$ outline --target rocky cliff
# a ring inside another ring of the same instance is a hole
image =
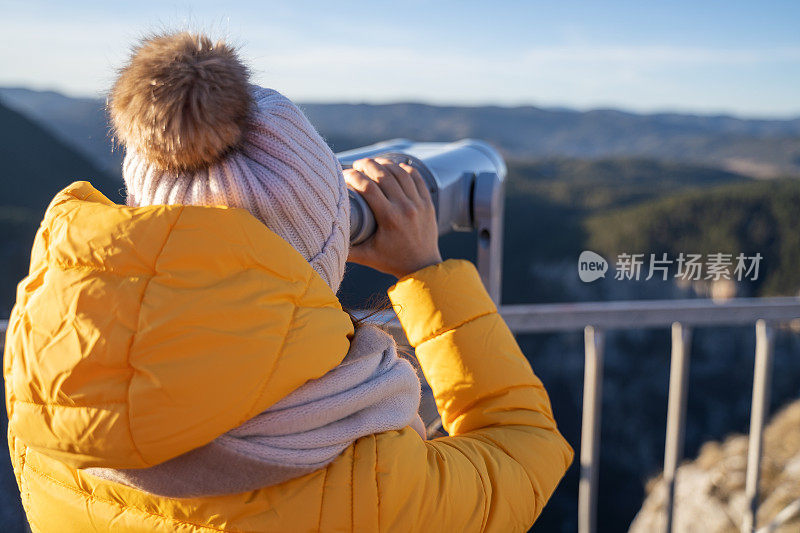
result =
[[[675,500],[675,530],[679,532],[732,533],[740,531],[746,506],[745,499],[745,479],[748,439],[747,435],[733,435],[721,442],[709,442],[702,447],[697,458],[682,465],[678,470]],[[757,528],[769,525],[781,511],[800,499],[800,400],[796,400],[777,413],[765,430],[759,509],[757,516]],[[650,481],[646,498],[630,529],[630,533],[648,533],[662,530],[664,521],[664,504],[666,488],[662,478]],[[800,510],[795,503],[793,516],[772,531],[789,533],[800,531]]]

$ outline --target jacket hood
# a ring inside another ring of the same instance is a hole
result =
[[[263,411],[308,380],[318,378],[341,362],[348,350],[354,327],[332,291],[297,251],[242,208],[165,205],[131,207],[115,204],[86,182],[75,182],[56,195],[48,208],[33,245],[29,275],[20,282],[7,333],[4,366],[9,424],[16,437],[31,447],[75,467],[139,468],[155,465],[203,445]]]

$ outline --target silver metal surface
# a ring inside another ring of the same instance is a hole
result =
[[[496,305],[500,305],[502,293],[503,236],[504,212],[504,182],[498,175],[492,172],[478,174],[475,178],[474,191],[474,211],[475,227],[477,231],[477,269],[490,296]]]
[[[350,205],[350,245],[357,245],[367,240],[376,230],[376,222],[366,201],[361,195],[348,188],[348,194]]]
[[[779,512],[775,516],[771,522],[765,526],[757,530],[757,533],[771,533],[787,522],[795,517],[795,516],[800,515],[800,499],[796,499],[790,503]]]
[[[665,453],[663,477],[667,489],[665,505],[665,533],[671,533],[673,528],[675,482],[676,473],[683,454],[685,425],[686,421],[686,409],[690,346],[691,342],[691,329],[675,321],[672,325],[672,348],[670,370],[667,423],[665,443]]]
[[[397,139],[338,153],[337,157],[344,168],[351,167],[359,158],[383,156],[398,163],[406,163],[417,169],[427,184],[436,210],[439,235],[455,231],[477,231],[477,267],[486,288],[493,300],[499,305],[501,296],[504,198],[504,184],[507,168],[501,156],[490,146],[482,141],[467,139],[449,143],[439,142],[413,142],[406,139]],[[349,189],[350,213],[350,242],[354,245],[364,242],[376,231],[377,225],[368,203],[355,191]]]
[[[436,210],[439,235],[455,231],[471,231],[477,226],[474,217],[475,202],[481,200],[484,189],[476,190],[475,178],[482,173],[494,173],[501,184],[506,177],[507,169],[502,157],[487,143],[473,139],[465,139],[454,142],[413,142],[406,139],[396,139],[338,153],[337,157],[344,169],[350,167],[361,158],[382,156],[398,163],[405,162],[418,170],[427,184]],[[366,202],[358,202],[356,198],[351,198],[351,242],[356,244],[366,239],[362,233],[365,228],[375,227],[372,213]]]
[[[757,320],[756,325],[756,347],[751,412],[746,477],[745,493],[747,505],[742,526],[742,532],[750,533],[755,532],[758,501],[764,425],[768,411],[771,385],[772,365],[774,346],[774,329],[764,320]]]
[[[594,533],[596,529],[596,516],[600,439],[602,394],[604,334],[593,326],[586,326],[584,331],[585,341],[585,355],[583,408],[580,453],[580,473],[578,507],[578,533]]]

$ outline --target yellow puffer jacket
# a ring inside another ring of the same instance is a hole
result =
[[[533,523],[570,463],[574,453],[556,429],[547,396],[467,261],[450,261],[415,272],[392,287],[389,293],[431,386],[450,437],[424,442],[411,428],[362,437],[328,467],[282,484],[242,494],[190,499],[162,498],[82,472],[87,467],[137,468],[157,464],[202,445],[260,412],[311,378],[317,378],[336,366],[347,352],[353,325],[330,289],[294,249],[241,208],[174,206],[129,207],[114,204],[86,182],[76,182],[59,193],[49,206],[34,243],[29,275],[19,284],[7,334],[4,362],[10,452],[25,509],[33,532],[106,531],[523,531]]]

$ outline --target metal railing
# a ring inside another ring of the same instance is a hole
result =
[[[683,454],[690,347],[692,328],[707,326],[755,325],[756,344],[745,490],[747,508],[744,513],[743,532],[755,532],[764,427],[769,404],[775,325],[800,318],[800,298],[745,298],[716,302],[704,299],[684,300],[599,302],[566,304],[509,305],[501,307],[501,314],[512,331],[519,334],[584,331],[585,343],[584,387],[580,455],[580,475],[578,505],[579,533],[594,533],[596,528],[603,373],[604,333],[609,330],[671,328],[672,340],[663,476],[668,489],[665,506],[665,531],[672,532],[676,473]],[[396,318],[390,311],[373,315],[370,319],[384,324],[401,343],[408,344]],[[793,516],[798,511],[790,506],[776,520]],[[8,323],[0,320],[0,333],[3,337]],[[774,520],[767,528],[777,527]]]
[[[514,333],[563,332],[584,329],[585,347],[584,389],[580,455],[579,510],[579,532],[586,533],[596,532],[596,521],[603,371],[604,331],[609,330],[659,328],[672,328],[672,339],[663,478],[667,488],[665,507],[665,532],[673,531],[675,476],[683,454],[690,347],[692,328],[704,326],[729,326],[755,324],[756,344],[746,478],[746,504],[742,532],[755,532],[764,425],[768,410],[774,342],[774,325],[800,317],[800,298],[761,298],[756,299],[733,299],[718,303],[711,300],[677,300],[505,306],[500,312]]]
[[[604,346],[605,332],[611,330],[671,328],[672,339],[663,476],[667,488],[664,531],[673,532],[675,481],[677,470],[683,456],[691,335],[695,327],[755,325],[756,344],[746,478],[746,506],[742,532],[755,533],[763,434],[769,401],[775,325],[800,318],[800,298],[777,298],[741,298],[717,302],[707,299],[622,301],[561,304],[507,305],[501,307],[501,314],[512,331],[519,334],[584,331],[585,355],[578,508],[580,533],[592,533],[596,531]],[[375,319],[387,324],[400,343],[406,341],[398,322],[385,312]],[[794,516],[787,508],[784,519]]]

